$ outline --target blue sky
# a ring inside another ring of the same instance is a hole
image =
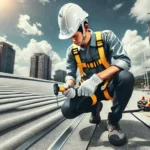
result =
[[[38,51],[45,51],[47,54],[55,56],[54,61],[53,72],[55,67],[57,70],[65,62],[66,48],[72,43],[68,40],[59,40],[58,37],[59,31],[57,19],[57,16],[60,9],[64,4],[71,2],[75,3],[81,6],[89,15],[89,24],[90,28],[94,31],[111,30],[122,40],[124,39],[124,44],[127,45],[127,42],[132,35],[136,39],[137,37],[136,43],[145,42],[147,35],[148,37],[147,26],[147,21],[150,20],[150,14],[148,15],[149,8],[150,4],[149,0],[85,0],[23,0],[5,0],[0,0],[0,15],[1,13],[0,22],[0,40],[6,41],[11,43],[16,49],[17,53],[16,60],[16,71],[19,75],[20,69],[26,74],[29,70],[29,63],[30,59],[25,59],[25,56],[30,57],[31,56],[25,53],[32,53],[37,51],[32,49],[41,49]],[[139,66],[137,59],[142,59],[137,56],[133,62],[134,70],[138,70],[137,66]],[[132,47],[128,45],[127,49],[133,49],[134,46],[132,42]],[[149,48],[145,45],[145,51]],[[133,54],[133,50],[130,50],[131,55]],[[24,59],[24,62],[20,61]],[[58,61],[61,64],[57,64]]]

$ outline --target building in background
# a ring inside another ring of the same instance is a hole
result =
[[[57,70],[56,72],[55,70],[54,81],[65,82],[66,72],[67,71],[61,70]]]
[[[12,74],[14,73],[14,69],[15,55],[15,50],[12,48],[14,47],[4,42],[0,42],[0,72],[10,73]]]
[[[35,53],[34,56],[31,57],[31,62],[30,73],[30,77],[40,78],[43,79],[50,80],[51,78],[52,62],[49,56],[43,53]]]

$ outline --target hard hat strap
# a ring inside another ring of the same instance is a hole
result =
[[[86,37],[85,33],[84,22],[82,22],[83,35],[83,37],[82,41],[81,46],[84,44]]]

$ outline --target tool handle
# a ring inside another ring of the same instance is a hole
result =
[[[53,86],[55,96],[56,95],[57,96],[59,91],[59,87],[57,83],[56,82]]]
[[[59,88],[59,92],[65,92],[63,91],[68,90],[66,89],[62,86],[60,87]]]
[[[55,96],[56,95],[57,96],[59,92],[65,92],[67,89],[66,88],[62,86],[58,86],[58,84],[56,82],[53,86]],[[76,93],[77,96],[77,89],[75,89]]]
[[[58,92],[64,92],[66,90],[62,85],[60,88],[56,82],[53,86],[55,96],[56,95],[58,95]]]

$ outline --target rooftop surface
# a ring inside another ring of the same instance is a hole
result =
[[[102,122],[98,125],[90,124],[89,121],[90,113],[84,114],[74,119],[65,119],[61,113],[60,108],[66,98],[60,93],[58,96],[59,106],[57,106],[55,94],[54,96],[53,91],[53,81],[40,80],[36,80],[29,78],[21,78],[16,76],[0,73],[0,150],[60,150],[58,149],[66,150],[150,150],[150,112],[125,113],[120,123],[121,128],[126,134],[128,141],[126,145],[120,147],[116,147],[110,144],[108,140],[108,132],[106,129],[106,124],[107,116],[111,106],[112,105],[110,101],[103,101],[103,109],[101,113]],[[126,110],[137,109],[137,101],[141,99],[143,96],[150,97],[150,93],[146,92],[134,90],[131,98],[127,106]]]

